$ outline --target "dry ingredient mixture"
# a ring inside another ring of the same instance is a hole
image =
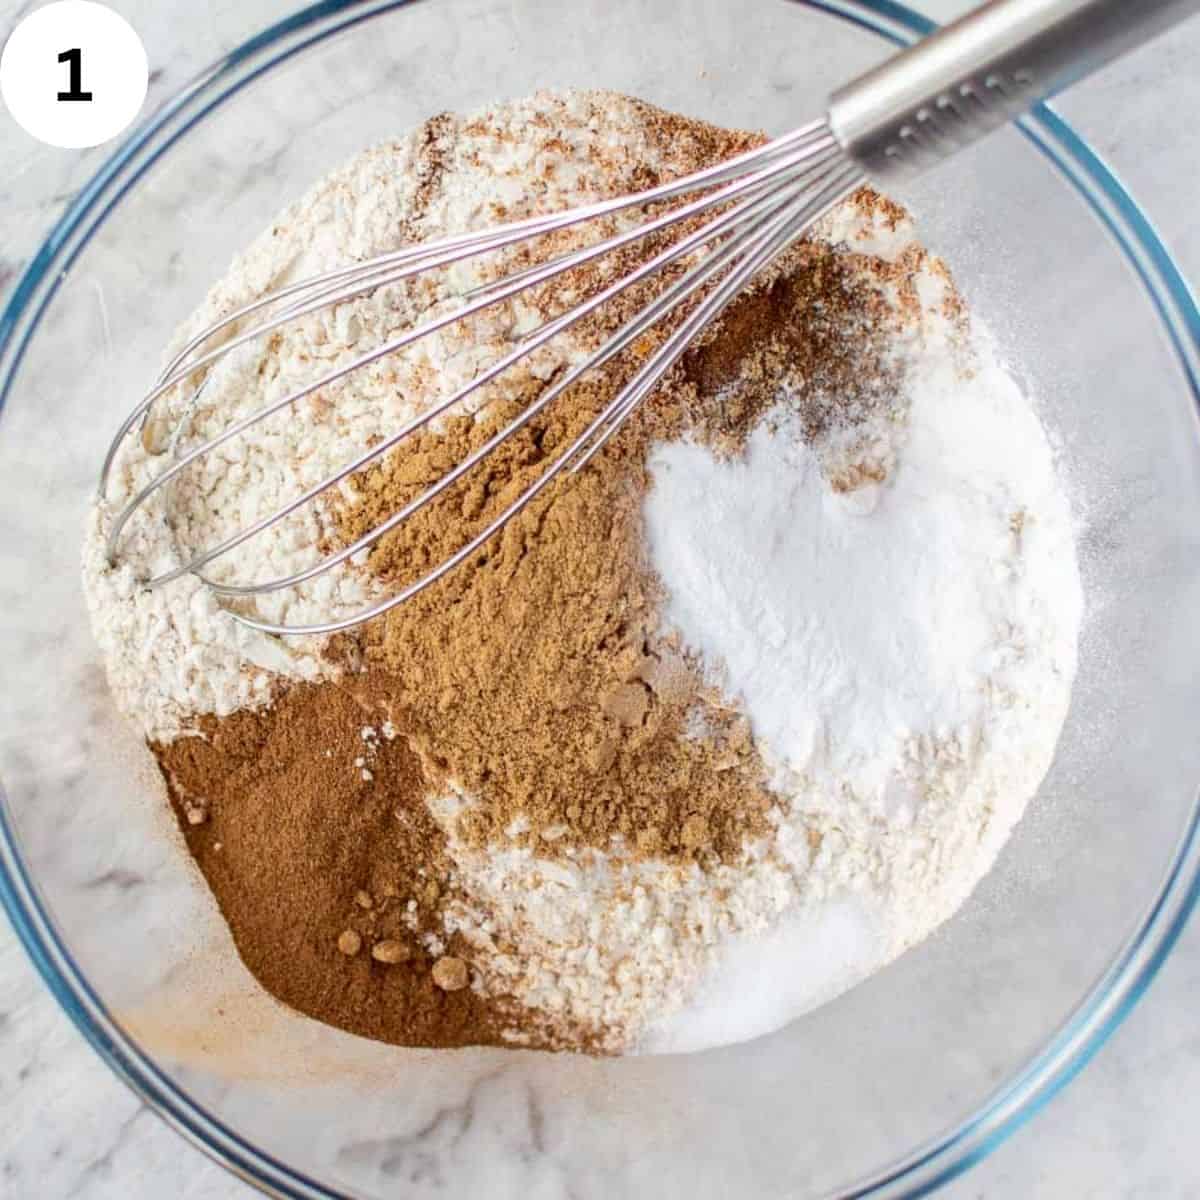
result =
[[[362,1035],[412,1046],[517,1045],[608,1053],[706,1048],[767,1032],[874,971],[949,917],[988,868],[1048,767],[1069,700],[1081,604],[1070,517],[1042,426],[901,208],[863,189],[771,268],[686,355],[647,404],[583,474],[553,484],[483,552],[389,615],[335,638],[276,639],[246,631],[194,577],[148,593],[135,583],[265,515],[476,375],[523,334],[656,249],[647,242],[378,360],[202,460],[136,518],[122,564],[104,562],[103,537],[119,507],[160,469],[176,431],[184,448],[451,305],[465,290],[595,237],[573,230],[342,303],[232,352],[189,389],[170,395],[118,462],[109,499],[94,509],[85,545],[85,588],[114,695],[156,754],[185,837],[247,966],[270,993],[302,1012]],[[444,114],[328,175],[240,257],[170,347],[267,289],[411,242],[647,187],[742,151],[759,141],[609,93],[541,94],[464,117]],[[329,495],[212,564],[219,579],[278,579],[359,538],[490,437],[646,300],[637,289],[562,336]],[[493,519],[586,425],[671,328],[669,323],[572,388],[477,470],[353,561],[299,586],[255,597],[253,612],[291,624],[351,614],[418,577]]]

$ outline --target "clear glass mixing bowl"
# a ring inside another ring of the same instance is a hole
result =
[[[356,150],[433,114],[547,86],[611,87],[720,122],[782,131],[820,112],[828,90],[925,28],[897,4],[771,0],[435,0],[422,4],[328,1],[290,17],[217,64],[122,146],[38,251],[0,323],[0,477],[3,694],[0,698],[0,892],[19,933],[56,996],[111,1066],[186,1136],[245,1177],[285,1197],[382,1197],[448,1193],[504,1196],[913,1196],[962,1169],[1026,1117],[1085,1061],[1140,993],[1170,946],[1195,896],[1197,743],[1200,471],[1195,409],[1200,318],[1163,248],[1130,198],[1066,125],[1047,109],[933,175],[905,196],[1041,402],[1059,444],[1079,512],[1089,608],[1075,703],[1052,774],[996,867],[961,914],[927,942],[855,990],[767,1039],[700,1056],[602,1061],[514,1052],[413,1053],[351,1039],[278,1008],[250,989],[173,834],[144,752],[111,712],[82,604],[77,565],[82,520],[106,438],[148,377],[170,332],[234,252],[314,178]]]

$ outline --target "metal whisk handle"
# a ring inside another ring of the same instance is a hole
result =
[[[917,174],[1022,113],[1030,107],[1200,9],[1200,0],[992,0],[835,92],[830,100],[829,124],[845,151],[875,180],[886,183]]]

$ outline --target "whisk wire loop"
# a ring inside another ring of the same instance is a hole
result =
[[[711,240],[715,230],[708,226],[660,253],[581,305],[542,326],[531,337],[447,399],[406,423],[402,428],[297,498],[218,546],[200,554],[173,574],[195,571],[219,555],[277,521],[394,448],[416,430],[504,372],[522,357],[638,282]],[[526,425],[590,370],[597,369],[634,341],[668,310],[644,311],[615,334],[587,361],[570,369],[541,393],[537,401],[416,499],[354,542],[299,573],[266,582],[248,585],[235,585],[204,579],[217,593],[229,596],[258,594],[298,585],[353,557],[420,510]],[[771,199],[761,195],[742,204],[712,224],[731,227],[753,215]],[[690,274],[676,283],[669,292],[680,298],[696,286]],[[776,209],[784,202],[776,200]]]
[[[234,422],[210,439],[186,452],[137,492],[113,522],[105,551],[113,562],[122,533],[131,516],[155,492],[186,470],[192,463],[266,419],[333,384],[350,373],[362,369],[426,337],[561,274],[602,257],[679,222],[726,203],[752,189],[773,180],[781,187],[813,157],[834,152],[831,141],[816,139],[743,178],[636,227],[537,268],[528,278],[501,281],[494,290],[409,330]],[[118,444],[159,396],[197,370],[204,369],[245,343],[265,335],[290,320],[337,302],[328,298],[305,305],[289,315],[274,318],[184,366],[179,366],[151,391],[125,420],[105,463],[114,461]],[[375,280],[366,290],[410,276],[419,268],[405,267],[400,274]],[[416,429],[436,418],[447,406],[440,405],[428,411]],[[154,587],[183,572],[172,572],[147,582]],[[352,290],[336,299],[343,300],[359,292]]]
[[[589,297],[523,335],[517,344],[475,377],[294,498],[215,544],[199,549],[178,566],[143,582],[155,588],[192,573],[220,597],[235,600],[298,586],[362,554],[442,494],[533,421],[587,373],[600,368],[705,289],[709,290],[610,402],[509,506],[432,571],[360,612],[337,620],[301,625],[283,625],[231,610],[238,622],[267,634],[329,634],[384,614],[436,582],[475,553],[565,471],[580,471],[610,441],[685,350],[763,267],[863,180],[860,170],[844,157],[824,122],[817,122],[707,170],[632,195],[414,246],[285,285],[242,306],[188,340],[123,422],[106,456],[98,486],[102,496],[122,441],[140,423],[145,427],[157,399],[199,377],[170,440],[175,459],[137,491],[114,518],[106,545],[114,563],[128,523],[145,502],[203,457],[267,419],[381,359],[506,300],[713,209],[720,211]],[[563,371],[533,402],[430,486],[354,541],[289,576],[254,582],[216,580],[203,572],[210,564],[313,501],[397,447],[541,347],[621,294],[689,255],[696,260],[586,358]],[[475,287],[457,297],[459,303],[241,417],[198,444],[179,453],[178,438],[212,368],[231,353],[305,317],[414,276],[636,206],[647,206],[700,192],[698,196],[606,238]]]
[[[244,625],[267,634],[326,634],[340,631],[382,615],[431,586],[476,553],[545,490],[581,453],[591,457],[588,447],[597,434],[607,429],[610,437],[620,425],[622,412],[631,413],[654,385],[652,380],[641,394],[631,401],[631,388],[625,387],[555,460],[531,486],[464,545],[427,574],[392,595],[359,612],[340,620],[302,625],[279,624],[233,613]],[[735,264],[721,283],[689,319],[690,336],[681,338],[668,350],[666,343],[643,370],[648,376],[653,362],[654,380],[661,376],[691,340],[718,316],[757,273],[812,222],[809,197],[789,200],[772,211],[766,223],[720,263],[708,261],[696,268],[687,293],[691,294],[733,259]],[[855,187],[859,178],[856,171],[837,172],[822,193],[821,204],[825,210]],[[361,538],[349,552],[357,554],[415,512],[421,497]],[[637,337],[646,326],[647,315],[639,315]]]

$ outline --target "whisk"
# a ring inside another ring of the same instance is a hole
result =
[[[219,596],[233,600],[301,585],[361,553],[434,500],[538,416],[581,377],[612,359],[673,313],[686,315],[591,422],[505,510],[433,569],[396,593],[348,617],[319,624],[281,625],[233,610],[236,620],[269,634],[326,634],[369,620],[408,600],[473,555],[563,472],[581,471],[644,402],[674,362],[755,276],[833,207],[868,180],[887,186],[939,162],[1085,74],[1200,8],[1200,0],[993,0],[833,93],[824,117],[733,159],[643,192],[404,248],[284,286],[230,313],[188,341],[121,425],[105,457],[98,488],[102,497],[122,441],[149,420],[154,403],[241,346],[268,336],[286,323],[417,275],[632,208],[648,209],[647,218],[635,227],[467,292],[456,309],[429,319],[229,425],[202,444],[182,452],[115,515],[106,545],[110,562],[116,563],[130,520],[147,499],[207,454],[337,381],[446,327],[686,221],[689,229],[627,273],[531,332],[476,377],[280,508],[143,584],[155,588],[192,572]],[[623,291],[666,274],[663,268],[690,257],[690,265],[608,338],[592,357],[567,370],[502,428],[419,495],[356,540],[292,575],[253,583],[218,581],[203,573],[212,562],[361,471]],[[661,212],[664,201],[684,201]]]

